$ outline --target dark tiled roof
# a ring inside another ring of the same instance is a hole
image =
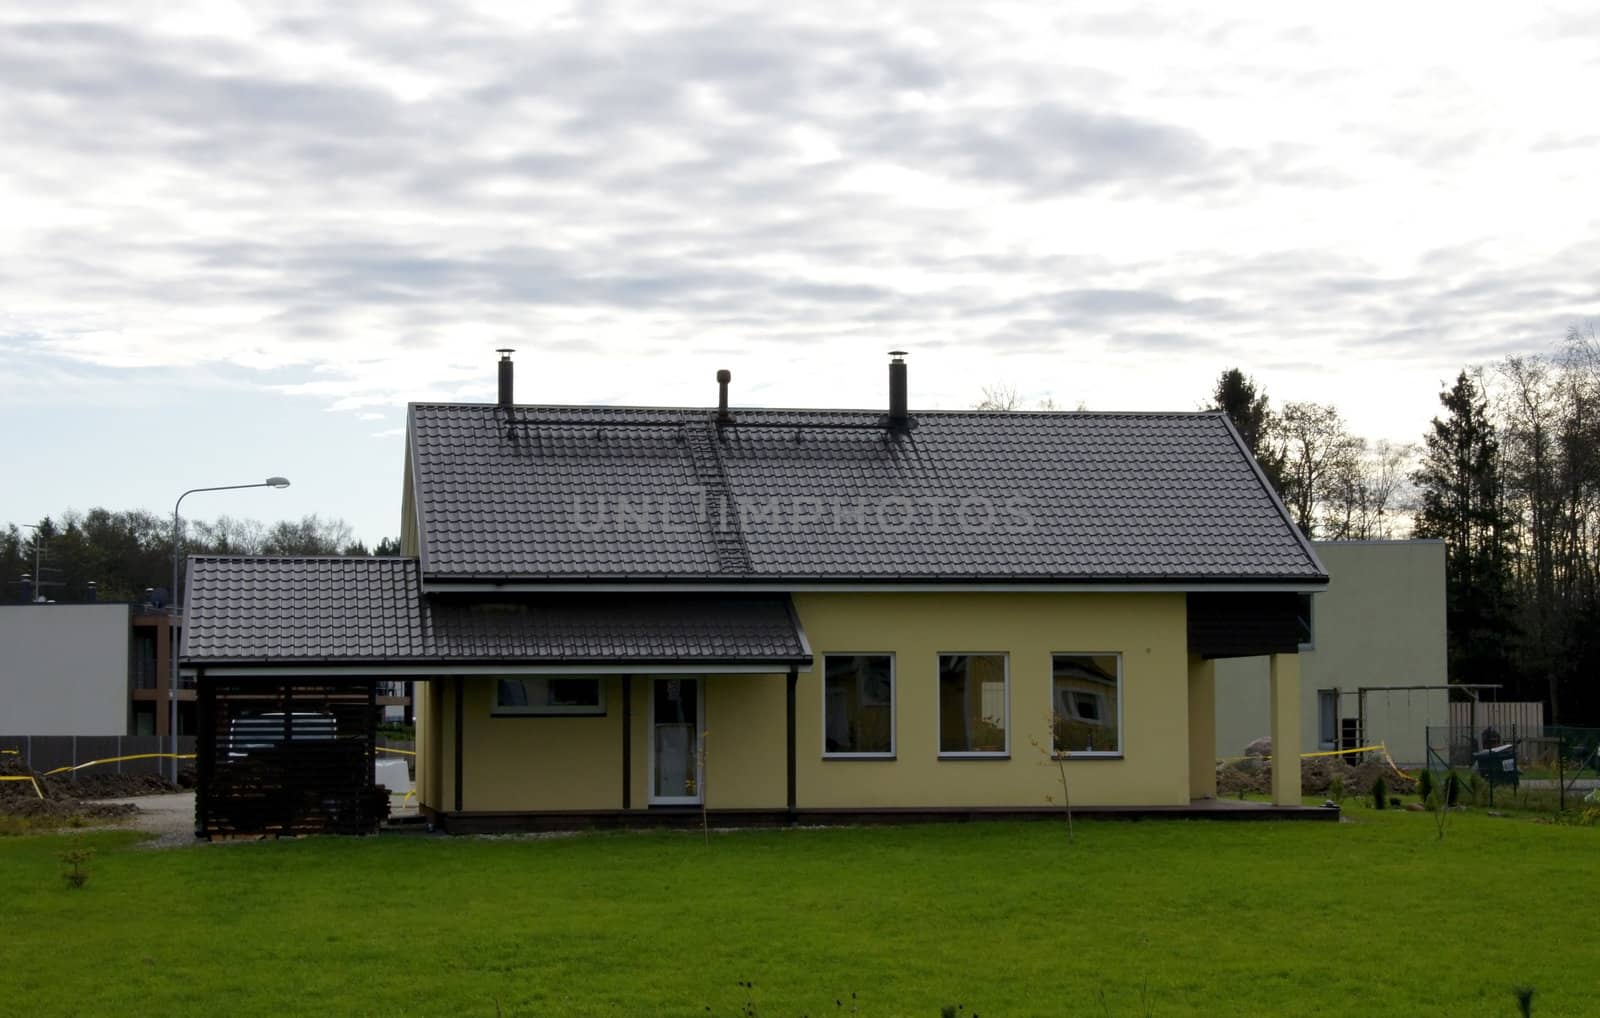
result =
[[[591,594],[572,596],[546,595],[488,601],[475,598],[429,597],[424,608],[429,647],[436,656],[454,660],[477,657],[559,660],[565,662],[658,661],[735,662],[747,660],[804,662],[810,659],[785,596],[751,597]]]
[[[887,435],[874,412],[741,410],[719,441],[708,410],[516,407],[514,424],[494,405],[414,404],[410,411],[413,466],[423,532],[423,568],[430,581],[504,578],[529,580],[804,581],[1320,582],[1326,576],[1220,414],[935,412],[917,414],[918,428],[901,438]],[[725,492],[739,510],[723,515],[705,492]]]
[[[420,594],[417,564],[412,558],[262,557],[190,557],[182,654],[195,660],[294,659],[382,660],[422,657],[426,652],[418,606]]]
[[[183,656],[193,663],[389,662],[394,663],[575,663],[808,664],[810,656],[786,596],[555,595],[486,597],[420,595],[417,560],[392,558],[281,558],[197,557],[191,559]]]

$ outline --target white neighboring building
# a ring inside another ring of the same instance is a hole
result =
[[[0,735],[121,736],[130,731],[130,607],[125,604],[32,604],[0,605]]]
[[[1309,751],[1383,742],[1401,765],[1426,762],[1425,727],[1448,725],[1448,697],[1444,690],[1367,692],[1364,716],[1358,690],[1363,687],[1442,686],[1447,682],[1445,544],[1439,540],[1361,542],[1313,542],[1331,580],[1326,592],[1304,596],[1309,602],[1309,640],[1301,649],[1302,745]],[[1266,657],[1216,661],[1216,710],[1217,752],[1224,756],[1240,755],[1249,742],[1270,732],[1268,663]]]

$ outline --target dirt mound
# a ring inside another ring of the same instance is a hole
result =
[[[64,773],[47,777],[29,770],[20,756],[0,755],[0,774],[11,776],[31,776],[35,781],[0,781],[0,814],[18,817],[81,818],[87,820],[102,820],[126,818],[140,811],[136,805],[93,802],[85,800],[108,798],[118,798],[172,791],[174,786],[163,779],[149,775],[127,775],[79,772],[77,780]]]
[[[120,798],[177,791],[179,787],[162,777],[151,774],[118,774],[112,771],[91,769],[78,772],[77,777],[64,773],[48,777],[46,793],[86,799]]]
[[[1302,790],[1306,795],[1327,795],[1335,779],[1341,779],[1345,796],[1369,796],[1377,778],[1381,776],[1392,795],[1414,794],[1416,784],[1414,780],[1395,771],[1385,760],[1369,758],[1352,767],[1337,757],[1316,757],[1301,762]],[[1250,758],[1221,765],[1217,774],[1219,796],[1232,797],[1242,793],[1269,794],[1271,790],[1271,763]]]

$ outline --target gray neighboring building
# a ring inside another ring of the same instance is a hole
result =
[[[1444,686],[1447,681],[1446,620],[1446,547],[1441,540],[1326,541],[1313,544],[1330,577],[1327,591],[1302,596],[1309,600],[1309,641],[1300,647],[1302,744],[1306,752],[1382,742],[1400,764],[1420,764],[1426,761],[1425,727],[1448,725],[1448,697],[1446,691],[1369,691],[1363,718],[1358,688],[1385,686]],[[1219,660],[1216,667],[1216,750],[1223,756],[1240,755],[1249,742],[1270,732],[1268,660],[1260,657]]]
[[[37,736],[117,736],[129,734],[132,720],[130,662],[131,607],[125,603],[85,604],[29,604],[0,606],[0,735]]]

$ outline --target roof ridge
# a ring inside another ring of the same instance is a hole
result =
[[[970,408],[952,409],[913,409],[909,412],[916,416],[1021,418],[1082,417],[1133,417],[1200,418],[1221,413],[1216,410],[1109,410],[1039,410],[1035,409],[995,410]],[[524,412],[551,411],[597,413],[611,412],[681,414],[697,416],[715,412],[715,407],[630,404],[533,403],[515,405],[512,410]],[[774,407],[731,404],[729,408],[737,414],[826,415],[851,414],[881,418],[885,412],[881,408],[817,407]],[[408,402],[408,408],[455,409],[499,411],[499,404],[428,401]]]

